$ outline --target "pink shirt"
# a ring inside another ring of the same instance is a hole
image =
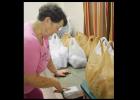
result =
[[[36,74],[36,73],[38,74],[44,70],[45,70],[45,69],[47,66],[48,62],[50,58],[49,46],[48,39],[47,40],[43,40],[44,43],[43,46],[41,46],[38,40],[35,36],[35,33],[33,32],[32,25],[31,23],[25,23],[24,26],[24,74],[33,75],[31,74]],[[33,89],[33,87],[32,86],[28,84],[24,84],[24,94],[31,92]]]

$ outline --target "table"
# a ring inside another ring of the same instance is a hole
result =
[[[86,80],[84,80],[81,85],[80,85],[85,95],[85,98],[88,99],[96,99],[96,98],[89,88]]]
[[[84,79],[85,81],[85,68],[83,68],[75,69],[70,66],[67,68],[65,69],[67,69],[72,73],[70,74],[69,74],[65,77],[59,77],[57,78],[60,82],[62,86],[62,87],[66,87],[77,86],[82,92],[80,85],[83,81]],[[41,89],[43,92],[44,98],[49,99],[47,98],[52,99],[53,97],[53,99],[57,98],[55,99],[61,99],[64,97],[59,93],[53,93],[54,88],[44,88],[46,89]],[[47,70],[43,73],[45,76],[49,76],[47,77],[54,75]]]

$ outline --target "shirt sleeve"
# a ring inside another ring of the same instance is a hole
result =
[[[40,56],[40,50],[38,45],[36,44],[35,43],[35,42],[31,40],[25,39],[24,42],[24,74],[36,74],[37,67],[39,62]]]

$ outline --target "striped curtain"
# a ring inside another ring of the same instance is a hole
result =
[[[84,11],[84,32],[88,37],[92,35],[99,36],[101,37],[104,36],[109,40],[114,41],[114,2],[85,2],[83,3]]]

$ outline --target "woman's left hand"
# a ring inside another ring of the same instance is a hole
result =
[[[55,72],[55,77],[64,77],[68,74],[70,74],[70,72],[68,70],[64,69],[62,70],[57,70],[56,74]]]

